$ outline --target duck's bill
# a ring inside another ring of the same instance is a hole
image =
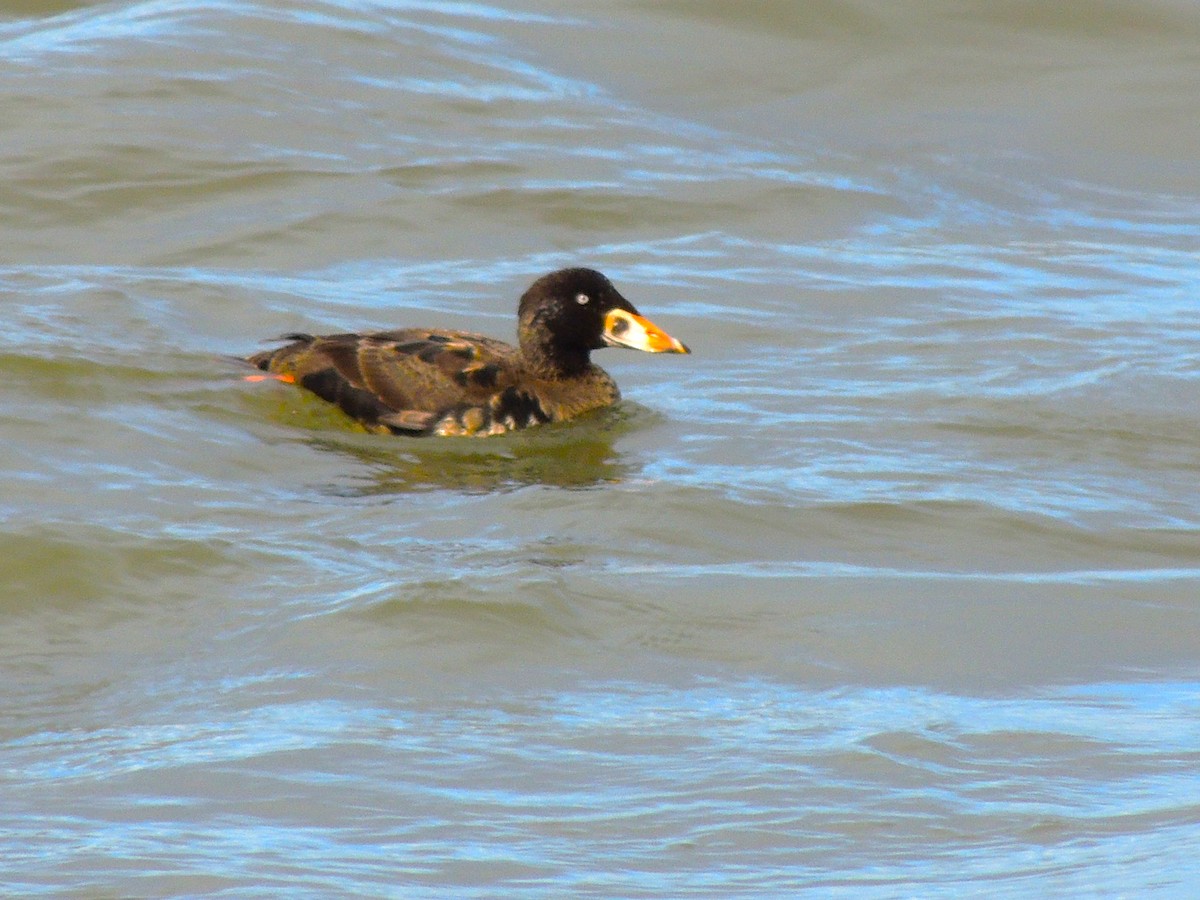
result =
[[[691,352],[686,345],[667,334],[648,320],[636,314],[620,309],[614,309],[606,314],[602,338],[606,344],[655,353],[665,352],[686,354]]]

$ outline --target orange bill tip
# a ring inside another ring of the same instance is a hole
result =
[[[289,374],[279,374],[272,373],[268,374],[260,374],[244,376],[243,380],[249,382],[256,383],[271,380],[289,384],[295,384],[295,378]]]
[[[690,350],[686,345],[671,336],[644,318],[639,317],[645,329],[647,348],[650,352],[667,352],[689,354]]]

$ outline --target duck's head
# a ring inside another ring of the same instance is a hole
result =
[[[691,353],[686,346],[640,315],[634,306],[624,298],[602,273],[588,268],[569,268],[553,272],[536,280],[521,298],[519,310],[519,334],[522,352],[533,361],[568,373],[586,368],[590,351],[607,346],[616,346],[656,353]]]

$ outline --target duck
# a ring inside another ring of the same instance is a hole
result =
[[[273,379],[298,386],[335,405],[369,432],[409,436],[489,436],[571,419],[614,404],[621,396],[613,377],[591,361],[592,351],[611,346],[656,353],[689,354],[689,348],[641,315],[604,274],[590,268],[559,269],[535,280],[519,299],[517,346],[482,334],[452,330],[416,328],[322,335],[291,332],[273,340],[284,345],[250,355],[245,360],[266,374],[248,376],[248,380]]]

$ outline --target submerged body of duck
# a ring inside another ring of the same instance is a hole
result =
[[[603,274],[583,267],[556,271],[536,280],[521,298],[518,315],[518,346],[477,334],[446,330],[409,328],[360,334],[349,333],[323,336],[288,334],[285,346],[251,355],[248,361],[277,379],[295,383],[336,405],[371,431],[410,435],[492,435],[549,422],[563,421],[616,402],[620,394],[612,377],[589,360],[591,351],[606,346],[619,346],[651,352],[690,353],[687,347],[642,317]]]

